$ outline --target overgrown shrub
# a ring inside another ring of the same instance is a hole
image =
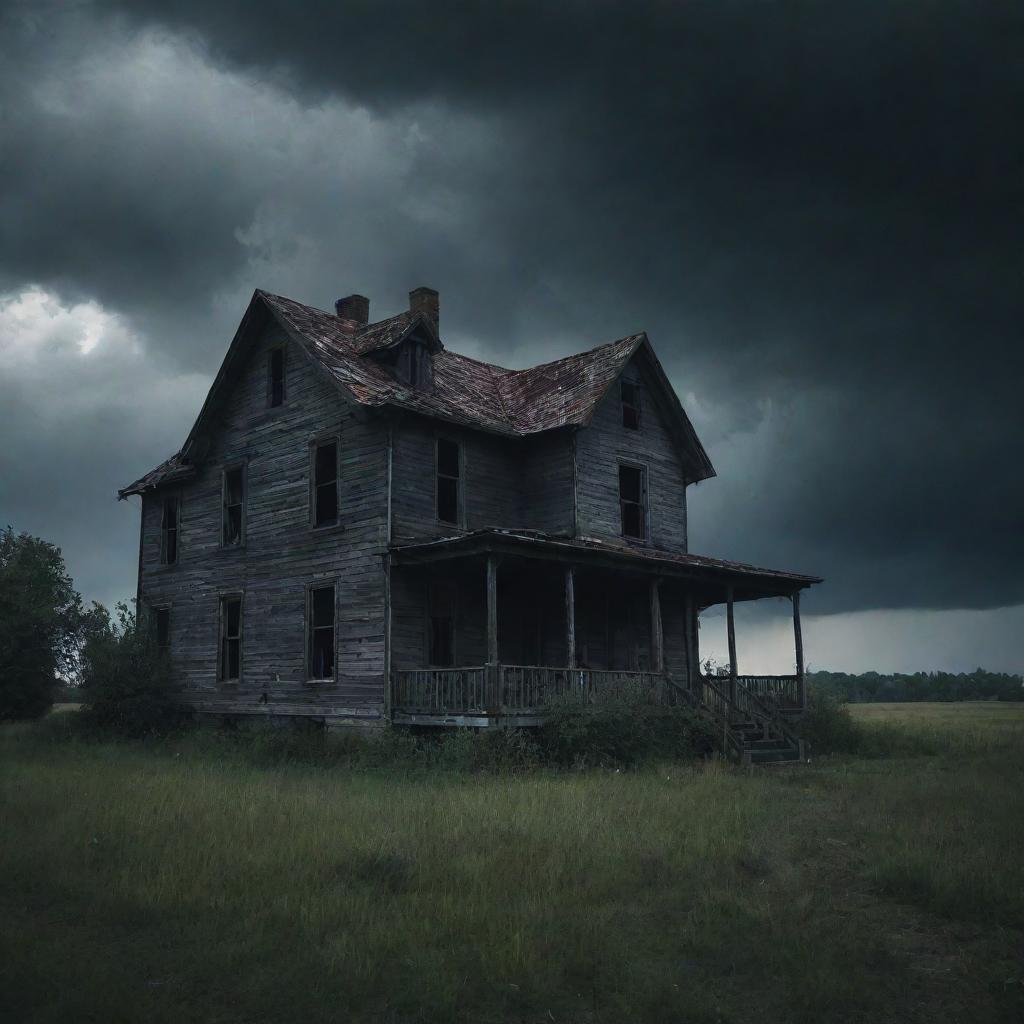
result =
[[[684,760],[706,755],[714,748],[711,726],[690,707],[659,704],[654,694],[641,687],[624,686],[612,692],[599,695],[589,701],[570,697],[561,698],[549,704],[547,721],[541,731],[541,745],[546,758],[560,766],[629,766],[657,759]]]
[[[90,724],[123,736],[136,737],[166,733],[180,721],[180,712],[174,704],[169,665],[165,654],[158,649],[148,630],[138,622],[135,612],[122,602],[116,606],[116,619],[103,606],[95,604],[85,617],[81,691],[85,714]]]
[[[808,754],[815,755],[838,753],[854,753],[862,746],[864,737],[861,727],[855,722],[846,703],[834,693],[817,687],[809,687],[807,697],[807,710],[795,726],[796,732],[808,744]]]
[[[81,619],[81,603],[66,569],[60,549],[44,540],[7,528],[0,532],[0,720],[39,718],[50,710],[62,676],[67,676],[74,670]]]

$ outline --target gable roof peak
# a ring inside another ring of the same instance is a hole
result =
[[[409,309],[372,324],[354,328],[353,321],[257,288],[203,406],[174,469],[187,465],[193,453],[190,444],[217,403],[251,338],[272,318],[321,375],[359,406],[396,408],[509,437],[523,437],[561,428],[588,426],[596,408],[638,350],[645,350],[677,444],[687,461],[691,482],[715,475],[713,467],[643,331],[579,353],[515,371],[443,349],[428,308]],[[433,362],[433,387],[429,390],[412,389],[394,376],[373,354],[399,344],[420,330],[429,338]],[[165,478],[159,468],[123,490],[121,496],[155,487]],[[416,289],[429,306],[433,289]]]

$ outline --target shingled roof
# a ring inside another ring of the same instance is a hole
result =
[[[120,498],[147,490],[187,472],[190,444],[225,378],[251,318],[264,309],[333,381],[357,403],[370,407],[391,406],[508,437],[523,437],[559,428],[586,425],[603,396],[638,349],[645,349],[675,424],[679,442],[688,452],[699,480],[714,475],[714,470],[643,332],[567,357],[522,370],[511,370],[445,350],[438,338],[432,320],[422,312],[408,311],[363,327],[294,300],[257,290],[183,451],[119,492]],[[433,346],[433,389],[424,392],[405,385],[372,355],[393,346],[417,331],[425,332]]]

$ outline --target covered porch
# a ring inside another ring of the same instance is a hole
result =
[[[817,580],[693,555],[511,531],[487,530],[442,540],[394,547],[389,553],[389,715],[396,724],[480,727],[539,725],[548,702],[570,694],[586,701],[628,687],[649,689],[659,702],[703,705],[712,689],[734,706],[746,693],[782,712],[799,713],[805,705],[799,591]],[[735,654],[734,602],[772,596],[792,599],[796,670],[790,675],[740,675]],[[705,680],[700,672],[699,617],[702,608],[726,603],[731,673]]]

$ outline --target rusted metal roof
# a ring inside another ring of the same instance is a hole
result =
[[[406,312],[354,332],[346,332],[336,316],[279,296],[261,293],[266,301],[305,346],[360,403],[371,406],[392,405],[514,437],[585,422],[603,394],[644,338],[641,333],[582,353],[523,370],[511,370],[454,353],[440,347],[434,355],[434,388],[429,392],[409,388],[366,354],[394,345],[420,324],[431,324],[423,314]]]
[[[261,301],[291,336],[355,402],[371,407],[390,406],[509,437],[521,437],[555,429],[586,424],[602,397],[640,346],[650,346],[642,332],[584,352],[523,370],[512,370],[450,352],[439,342],[431,319],[423,313],[408,311],[361,328],[332,314],[258,289],[249,310]],[[372,355],[391,347],[421,328],[432,342],[434,381],[430,392],[407,387]],[[682,442],[693,452],[695,464],[701,467],[697,480],[715,473],[680,405],[672,392]],[[170,473],[182,466],[181,453],[119,492],[120,497],[146,490],[170,479]],[[225,375],[223,366],[210,396]]]

